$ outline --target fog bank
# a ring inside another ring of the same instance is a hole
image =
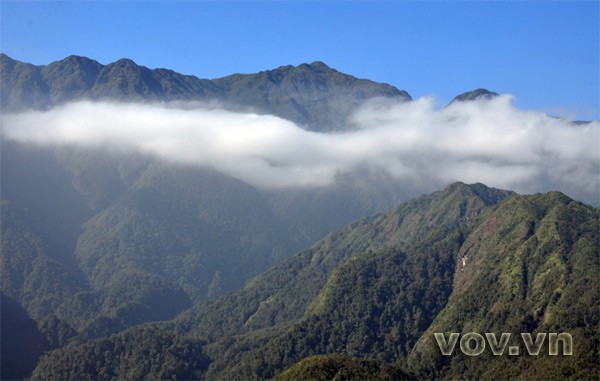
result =
[[[366,103],[351,118],[349,131],[331,134],[307,131],[286,120],[272,116],[229,112],[221,109],[157,104],[129,104],[80,102],[72,103],[47,111],[33,111],[2,116],[2,131],[4,138],[40,144],[71,144],[87,146],[104,146],[122,150],[134,150],[159,156],[172,161],[211,167],[260,187],[273,188],[329,185],[336,176],[360,167],[384,171],[400,181],[428,188],[433,184],[460,181],[468,183],[481,182],[487,185],[526,193],[559,190],[587,202],[598,203],[600,174],[600,122],[578,125],[537,112],[518,110],[512,106],[510,96],[504,95],[491,100],[456,103],[442,109],[435,109],[435,99],[423,98],[407,103],[376,99]]]

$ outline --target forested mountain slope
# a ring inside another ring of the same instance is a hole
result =
[[[400,180],[382,167],[352,160],[337,170],[329,185],[271,188],[253,184],[198,163],[182,164],[117,144],[33,143],[6,137],[3,128],[0,144],[0,284],[7,313],[2,312],[2,327],[27,327],[33,347],[16,347],[9,371],[18,377],[27,377],[41,354],[34,377],[58,379],[158,378],[265,379],[289,369],[287,374],[344,374],[430,378],[461,377],[494,379],[499,377],[596,378],[598,346],[598,210],[556,192],[524,196],[478,184],[456,183],[439,192],[412,198],[454,181],[405,176]],[[392,122],[377,119],[379,105],[394,105],[392,114],[412,109],[409,94],[392,86],[346,75],[319,62],[209,80],[141,66],[126,58],[107,65],[77,55],[39,67],[0,55],[2,122],[20,112],[30,115],[75,101],[160,104],[166,110],[217,109],[227,115],[268,114],[294,122],[280,121],[303,136],[335,137],[360,128],[352,119],[356,109],[375,114],[375,124]],[[467,332],[510,331],[516,346],[521,332],[572,332],[575,344],[575,356],[484,356],[476,361],[457,351],[450,357],[441,356],[432,336],[435,332]],[[454,98],[468,108],[484,107],[498,94],[480,88]],[[311,150],[298,149],[297,160],[311,160]],[[403,156],[402,149],[385,151],[381,158]],[[16,337],[3,334],[2,344],[12,346]],[[264,162],[285,172],[287,162],[270,162]],[[356,146],[347,143],[345,156],[353,156]],[[561,132],[576,125],[566,121]],[[591,173],[597,164],[585,161]],[[337,373],[342,368],[353,369],[353,373]],[[503,170],[513,170],[500,159]]]
[[[357,358],[364,357],[399,367],[408,375],[423,378],[451,378],[456,377],[495,379],[513,378],[576,379],[597,377],[598,319],[599,211],[556,192],[526,196],[521,196],[483,186],[457,183],[440,192],[414,199],[385,214],[361,220],[333,234],[255,279],[241,291],[195,307],[171,322],[156,327],[202,344],[202,351],[210,360],[202,371],[203,377],[231,379],[270,378],[309,355],[340,353]],[[574,356],[508,356],[492,356],[489,351],[478,358],[468,357],[457,349],[451,357],[441,356],[432,332],[490,332],[511,332],[511,345],[519,345],[525,352],[519,333],[566,332],[573,334]],[[97,344],[90,342],[53,351],[40,361],[34,375],[58,378],[94,359]],[[82,371],[70,375],[80,378],[96,378],[99,374]],[[112,373],[118,361],[107,368]],[[108,340],[120,340],[121,333]]]
[[[291,254],[293,248],[274,216],[270,205],[259,192],[247,184],[212,170],[166,164],[152,158],[70,148],[36,148],[12,142],[2,142],[2,267],[2,291],[22,304],[33,318],[39,320],[50,314],[54,314],[77,331],[95,336],[116,331],[144,321],[170,318],[196,301],[241,287],[248,279]]]
[[[146,321],[167,319],[196,302],[242,287],[249,279],[354,219],[387,209],[404,197],[400,184],[388,180],[386,188],[348,175],[340,182],[324,188],[271,191],[260,189],[212,169],[176,164],[114,147],[89,147],[66,145],[38,145],[7,139],[2,134],[1,145],[2,291],[21,305],[36,322],[52,315],[84,337],[94,337],[118,331]],[[409,101],[408,94],[390,86],[342,74],[322,63],[287,66],[254,74],[235,75],[215,80],[204,80],[163,69],[151,70],[126,59],[105,66],[85,57],[73,56],[39,67],[0,54],[2,114],[43,109],[78,100],[106,100],[122,102],[166,102],[170,101],[216,103],[225,108],[278,115],[295,121],[305,128],[323,130],[343,128],[352,109],[370,97],[383,96]],[[358,193],[352,190],[358,186],[364,189]]]

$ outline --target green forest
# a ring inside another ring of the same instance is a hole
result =
[[[211,168],[169,162],[143,153],[70,145],[38,145],[2,139],[0,149],[0,193],[1,379],[98,380],[127,379],[303,380],[508,379],[600,379],[600,210],[557,191],[525,195],[480,184],[453,183],[424,194],[416,184],[398,182],[374,172],[340,174],[331,186],[301,189],[262,189]],[[318,62],[207,81],[162,69],[151,70],[124,59],[107,65],[76,55],[41,67],[20,62],[1,54],[2,108],[11,112],[46,109],[73,100],[230,101],[240,109],[248,107],[330,133],[340,131],[357,105],[375,96],[408,102],[409,94],[392,86],[348,76]],[[434,333],[511,333],[504,354],[495,356],[488,346],[480,356],[470,357],[457,348],[447,357],[440,352]],[[550,355],[546,340],[537,356],[527,355],[520,333],[564,333],[573,336],[573,355]],[[481,89],[458,96],[457,103],[498,95]],[[519,346],[520,356],[510,355],[508,347]]]

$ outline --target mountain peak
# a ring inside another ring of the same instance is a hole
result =
[[[94,60],[84,56],[74,55],[70,55],[59,61],[55,62],[56,63],[68,64],[83,65],[92,65],[97,67],[101,67],[102,65],[98,62]],[[51,63],[50,65],[51,65],[55,63]]]
[[[369,98],[378,97],[387,97],[409,102],[412,99],[408,93],[388,84],[358,78],[338,71],[318,60],[311,63],[303,63],[297,66],[287,65],[253,74],[237,74],[212,80],[227,96],[226,100],[234,104],[252,107],[257,113],[273,114],[303,126],[310,130],[327,131],[342,130],[349,125],[347,118],[357,107]]]
[[[93,61],[93,60],[84,56],[74,55],[70,55],[61,60],[63,62],[75,61],[73,62],[86,61]]]
[[[479,88],[477,89],[463,93],[455,97],[450,104],[457,102],[463,102],[477,100],[489,100],[500,95],[495,92],[490,91],[484,88]]]
[[[4,53],[0,53],[0,60],[3,61],[15,62],[15,60],[14,60]]]
[[[315,61],[310,63],[302,63],[296,66],[292,65],[286,65],[275,68],[276,69],[266,70],[260,73],[284,72],[291,72],[300,70],[304,70],[308,69],[309,71],[320,72],[337,72],[337,71],[321,61]]]
[[[102,65],[96,61],[92,59],[82,56],[75,55],[71,55],[59,61],[55,61],[42,68],[43,73],[48,73],[57,68],[63,68],[61,69],[73,72],[79,69],[85,71],[90,75],[96,75],[102,67]],[[54,74],[58,76],[66,74],[64,72],[60,71],[60,72]]]
[[[331,69],[328,65],[321,61],[315,61],[311,63],[310,66],[314,67],[323,68]]]
[[[328,72],[337,72],[337,71],[321,61],[315,61],[311,63],[304,63],[296,67],[297,68],[307,68],[313,71]]]
[[[495,188],[479,183],[467,184],[459,181],[451,184],[441,191],[442,194],[450,195],[455,194],[464,196],[465,195],[473,195],[478,197],[488,205],[494,204],[498,202],[502,199],[510,195],[514,194],[514,192]]]
[[[4,53],[0,53],[0,65],[2,66],[2,70],[4,71],[13,69],[17,62]]]
[[[130,67],[134,66],[138,66],[133,60],[126,58],[122,58],[110,64],[111,66]]]

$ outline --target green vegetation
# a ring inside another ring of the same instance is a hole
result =
[[[226,101],[231,109],[257,112],[263,114],[272,114],[293,121],[309,129],[327,131],[346,128],[347,116],[366,100],[375,97],[394,97],[401,100],[411,100],[409,94],[392,86],[350,76],[330,68],[321,62],[283,67],[254,74],[237,74],[222,78],[210,80],[180,74],[164,69],[150,69],[137,65],[131,60],[123,59],[104,66],[86,57],[71,56],[44,66],[36,66],[16,61],[4,54],[0,54],[1,90],[0,96],[2,109],[8,111],[21,111],[28,108],[43,109],[69,101],[80,100],[160,101]]]
[[[74,148],[40,148],[2,141],[2,196],[6,198],[0,205],[2,236],[2,291],[20,303],[37,322],[51,314],[87,338],[106,335],[146,321],[170,319],[196,301],[240,288],[252,277],[291,254],[293,249],[268,202],[256,189],[240,181],[211,170],[160,163],[151,158]]]
[[[330,355],[320,355],[314,356],[304,359],[273,378],[272,381],[295,380],[313,380],[318,381],[341,380],[367,380],[371,381],[380,380],[408,380],[413,379],[400,369],[391,365],[381,364],[369,359],[359,359],[337,354]]]
[[[340,176],[336,185],[315,190],[260,191],[236,179],[208,169],[164,163],[153,158],[107,150],[40,147],[2,140],[0,182],[2,325],[2,377],[53,379],[334,379],[595,379],[599,377],[600,322],[600,211],[557,192],[525,196],[476,184],[455,183],[438,192],[417,197],[383,214],[361,217],[385,209],[412,194],[409,186],[380,181],[362,182],[351,175]],[[317,63],[207,81],[161,69],[151,70],[124,59],[106,66],[75,55],[46,66],[32,66],[0,55],[2,110],[42,109],[74,99],[150,100],[234,100],[233,108],[277,114],[313,129],[337,130],[352,108],[371,96],[410,97],[393,87],[348,76]],[[568,332],[574,337],[574,355],[498,356],[467,357],[458,350],[451,356],[442,356],[433,338],[433,332],[510,332],[517,345],[521,332]],[[483,90],[465,94],[463,101],[488,95]]]
[[[44,334],[57,346],[63,347],[74,335],[83,340],[111,334],[141,323],[172,318],[195,302],[215,297],[240,288],[250,279],[331,230],[359,216],[383,209],[400,196],[390,191],[392,196],[371,204],[366,190],[353,201],[353,195],[347,196],[345,202],[333,208],[322,208],[327,201],[353,187],[352,183],[331,190],[326,199],[313,203],[309,194],[306,200],[287,199],[273,193],[263,193],[243,182],[210,170],[163,163],[149,157],[73,147],[41,147],[2,140],[0,150],[2,167],[0,186],[1,251],[0,282],[3,293],[17,301],[38,324],[46,324]],[[319,283],[315,283],[312,293],[285,308],[264,302],[264,292],[251,295],[254,304],[241,303],[240,313],[253,315],[255,306],[263,306],[247,326],[262,325],[268,315],[276,322],[301,315],[311,296],[318,293]],[[197,317],[212,323],[215,316],[236,319],[220,307]],[[242,323],[215,328],[213,334],[237,328],[247,320],[241,319]],[[286,283],[288,275],[277,271],[274,276]],[[294,216],[297,210],[312,218],[300,220]],[[309,271],[304,271],[305,278],[296,280],[301,283],[313,276]],[[276,292],[292,291],[294,285],[290,284]],[[329,270],[324,267],[321,282],[325,282]],[[286,207],[285,203],[295,203],[294,209]]]
[[[227,95],[228,102],[245,107],[249,107],[262,113],[266,111],[304,126],[308,129],[317,129],[321,131],[327,131],[345,128],[347,116],[367,99],[375,97],[394,97],[406,101],[411,99],[409,94],[387,84],[382,84],[363,79],[358,79],[330,68],[321,61],[297,66],[286,66],[250,75],[237,74],[212,81]]]
[[[454,282],[454,290],[447,304],[412,351],[409,362],[417,374],[429,375],[434,367],[444,371],[436,374],[464,375],[469,373],[474,377],[496,378],[500,371],[525,378],[558,379],[569,378],[578,379],[595,378],[599,370],[597,359],[600,308],[599,301],[600,280],[598,276],[599,262],[598,243],[600,227],[598,210],[572,200],[557,192],[525,197],[512,197],[486,213],[483,220],[468,237],[458,255],[467,260],[460,264]],[[520,332],[531,332],[534,336],[539,332],[568,332],[573,336],[576,354],[572,357],[548,357],[547,342],[544,347],[545,355],[537,357],[523,356],[516,358],[488,356],[485,361],[470,361],[460,353],[444,359],[436,345],[432,345],[433,332],[509,332],[515,337],[513,345],[520,344]]]
[[[488,188],[480,184],[470,186],[457,183],[440,192],[414,199],[385,214],[361,220],[331,235],[256,278],[242,290],[196,306],[174,320],[153,327],[202,345],[202,351],[210,359],[202,370],[204,377],[211,379],[267,379],[279,375],[280,379],[313,378],[384,378],[393,371],[403,372],[401,377],[487,379],[522,378],[566,379],[596,378],[598,371],[598,261],[599,211],[556,192],[543,195],[520,196]],[[484,354],[474,359],[456,350],[452,357],[441,356],[432,332],[472,332],[510,332],[518,339],[521,332],[568,332],[573,335],[575,350],[574,356],[517,356]],[[48,367],[61,371],[54,376],[81,378],[85,373],[65,373],[82,367],[82,362],[70,354],[81,350],[94,351],[98,344],[92,341],[68,346],[52,352],[38,364],[36,372],[44,373]],[[120,340],[121,333],[106,340]]]
[[[107,380],[112,379],[151,380],[184,380],[201,379],[208,363],[208,359],[202,352],[201,343],[194,342],[168,333],[161,329],[150,327],[141,327],[131,331],[125,331],[119,335],[89,341],[79,345],[67,345],[63,350],[51,352],[41,359],[42,363],[47,364],[42,370],[39,366],[32,375],[32,379],[74,379]],[[72,364],[73,368],[67,370],[62,366],[66,363]]]

